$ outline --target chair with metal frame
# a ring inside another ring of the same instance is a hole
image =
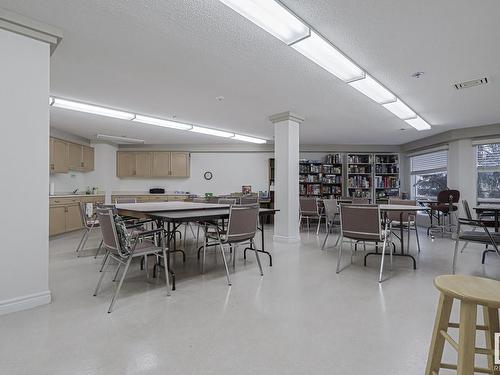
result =
[[[403,230],[407,230],[407,237],[408,251],[410,248],[410,234],[412,230],[415,231],[416,242],[417,244],[418,254],[421,251],[420,246],[419,238],[418,229],[416,222],[416,215],[410,212],[402,213],[395,211],[391,211],[387,213],[387,217],[390,222],[390,229],[403,227]],[[394,198],[390,197],[388,201],[389,204],[399,205],[403,205],[416,206],[417,204],[416,200],[406,200],[398,198]],[[398,237],[397,233],[392,233],[397,237]],[[401,219],[403,220],[401,223]]]
[[[225,266],[228,285],[232,285],[226,259],[224,246],[232,247],[233,265],[235,267],[236,247],[243,244],[250,244],[249,248],[254,250],[259,268],[261,277],[263,274],[262,268],[258,252],[255,246],[254,239],[257,231],[259,207],[258,203],[253,205],[230,206],[227,230],[224,234],[221,234],[217,226],[217,237],[213,243],[205,242],[203,248],[202,271],[203,273],[206,255],[206,247],[215,244],[220,246],[222,258]]]
[[[299,218],[299,226],[301,226],[303,219],[307,219],[306,220],[308,231],[310,230],[310,219],[318,220],[316,234],[319,235],[319,229],[321,224],[321,220],[324,219],[325,221],[325,227],[326,225],[326,216],[322,213],[320,208],[318,204],[318,200],[316,198],[306,197],[300,197],[299,200],[300,215]]]
[[[491,233],[483,222],[479,220],[467,219],[458,217],[457,222],[458,220],[452,267],[452,273],[455,274],[459,243],[461,241],[466,241],[466,244],[470,242],[493,246],[493,250],[485,249],[482,254],[482,264],[484,264],[486,255],[489,252],[494,252],[500,256],[500,252],[498,246],[500,243],[500,233],[495,232]],[[475,230],[461,232],[461,225],[465,225],[483,229],[483,233]]]
[[[76,249],[77,257],[79,257],[79,252],[84,249],[88,239],[94,228],[99,228],[100,224],[94,213],[92,216],[87,215],[86,207],[87,203],[80,203],[79,208],[84,231],[80,241],[79,242]],[[98,252],[101,247],[101,243],[97,250]]]
[[[340,222],[339,218],[340,212],[339,205],[336,199],[323,199],[324,208],[324,212],[326,217],[327,225],[327,232],[321,248],[323,250],[332,231],[333,227],[340,227]],[[336,242],[334,246],[337,246],[340,236],[339,235]]]
[[[132,260],[139,257],[147,259],[147,255],[156,255],[164,259],[167,294],[169,297],[171,288],[168,272],[167,250],[165,246],[165,229],[157,229],[149,231],[144,231],[124,234],[130,236],[130,244],[126,244],[124,240],[120,241],[117,231],[117,224],[115,221],[115,216],[111,209],[97,209],[97,215],[101,224],[101,228],[103,235],[103,244],[107,252],[106,261],[103,267],[112,259],[118,263],[113,280],[114,282],[118,276],[121,266],[125,266],[121,277],[107,312],[111,313]],[[144,238],[156,234],[161,234],[161,246],[154,245],[156,243]],[[106,272],[102,272],[93,295],[97,295]],[[149,272],[146,261],[146,276],[149,277]]]
[[[452,214],[458,210],[457,204],[460,200],[460,192],[457,190],[448,189],[439,192],[437,196],[437,203],[430,205],[431,213],[436,212],[443,217],[443,224],[439,223],[438,226],[429,227],[428,232],[432,232],[434,230],[440,230],[443,236],[445,232],[452,233],[454,225],[452,221]],[[445,220],[446,216],[448,219],[448,225],[445,224]]]
[[[341,269],[342,246],[345,239],[350,240],[351,250],[351,264],[353,261],[354,252],[353,247],[354,242],[373,242],[376,244],[383,242],[379,276],[379,283],[383,281],[383,276],[385,252],[388,243],[392,242],[390,238],[391,234],[388,221],[384,222],[385,229],[381,228],[381,218],[380,207],[377,205],[365,205],[341,204],[340,208],[341,236],[339,242],[339,250],[336,273],[340,273]],[[392,250],[389,251],[390,259],[390,269],[392,269]]]

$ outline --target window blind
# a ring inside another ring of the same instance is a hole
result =
[[[447,170],[448,158],[448,152],[449,151],[445,150],[438,151],[414,156],[411,157],[411,174],[420,174],[423,172],[438,172]]]
[[[492,143],[488,144],[477,145],[477,166],[479,169],[492,168],[500,168],[500,143]]]

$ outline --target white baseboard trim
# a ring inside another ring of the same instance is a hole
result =
[[[3,315],[15,312],[33,308],[42,305],[49,304],[51,301],[51,294],[50,290],[42,292],[24,296],[2,301],[0,301],[0,315]]]
[[[292,237],[286,236],[273,235],[273,241],[283,243],[296,243],[300,242],[301,238],[300,236],[301,235]]]

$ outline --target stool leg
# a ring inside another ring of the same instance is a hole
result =
[[[440,365],[443,353],[445,339],[440,333],[441,330],[447,330],[453,303],[453,298],[452,298],[441,293],[438,305],[436,316],[428,358],[425,375],[433,375],[433,373],[439,373]]]
[[[485,330],[486,348],[492,351],[494,348],[494,336],[495,332],[500,332],[500,326],[499,319],[498,310],[494,308],[490,308],[483,306],[484,324],[489,328],[486,332]],[[488,355],[488,369],[490,369],[494,375],[499,375],[500,371],[495,371],[495,367],[493,355]]]
[[[459,346],[458,353],[457,375],[469,375],[474,374],[475,351],[476,333],[477,309],[477,305],[466,301],[461,301],[460,310]]]

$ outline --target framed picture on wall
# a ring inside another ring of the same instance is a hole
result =
[[[243,185],[242,188],[242,194],[245,195],[251,194],[252,190],[250,185]]]

